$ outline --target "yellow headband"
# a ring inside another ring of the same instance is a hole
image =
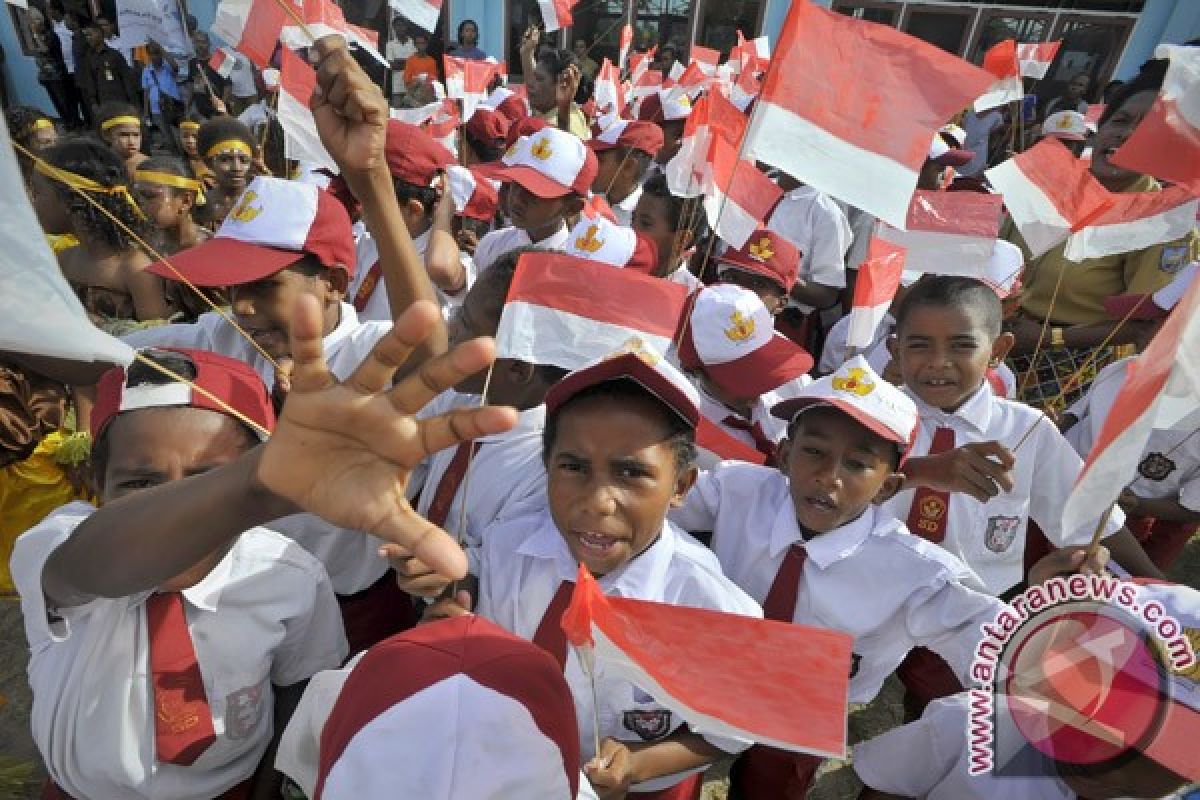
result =
[[[189,120],[185,120],[179,124],[180,130],[198,130],[200,126],[199,123]]]
[[[136,170],[134,174],[135,180],[178,189],[196,192],[196,205],[204,205],[206,201],[201,181],[169,173],[147,170]]]
[[[236,139],[230,139],[218,142],[209,148],[205,153],[205,158],[212,157],[220,153],[227,152],[237,152],[245,154],[248,158],[253,158],[253,151],[251,147],[243,141]]]
[[[23,135],[27,136],[39,130],[52,129],[55,127],[53,122],[46,118],[39,118],[30,125],[25,131]]]
[[[119,125],[134,125],[140,128],[141,124],[141,120],[137,117],[126,115],[122,115],[108,119],[101,123],[101,130],[106,131]]]
[[[140,219],[145,219],[144,215],[126,185],[119,185],[107,187],[92,180],[71,172],[56,167],[38,158],[35,162],[35,170],[45,176],[62,183],[71,188],[87,192],[98,194],[114,195],[122,197]]]

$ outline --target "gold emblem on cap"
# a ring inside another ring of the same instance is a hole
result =
[[[628,339],[615,351],[603,360],[612,360],[628,354],[634,355],[649,366],[656,366],[661,360],[661,356],[640,337],[635,336]]]
[[[681,106],[685,108],[691,108],[692,104],[690,96],[688,94],[684,93],[677,98],[677,103]]]
[[[748,250],[749,255],[753,258],[761,262],[766,262],[773,258],[775,254],[771,246],[771,241],[769,237],[764,236],[756,243],[752,243]]]
[[[1063,114],[1058,121],[1057,127],[1060,129],[1070,129],[1073,125],[1073,120],[1068,114]]]
[[[875,388],[876,384],[868,379],[866,371],[861,368],[855,367],[850,369],[847,375],[843,377],[835,377],[831,384],[835,390],[854,394],[861,397],[870,394]]]
[[[536,142],[531,148],[531,155],[539,160],[544,161],[552,157],[553,151],[548,138],[544,137]]]
[[[511,161],[512,157],[513,157],[517,150],[518,143],[514,142],[513,144],[508,147],[502,159],[506,162]]]
[[[756,328],[756,324],[753,318],[747,318],[739,311],[735,309],[730,318],[731,327],[725,329],[724,333],[729,340],[736,342],[741,342],[746,340],[754,335]]]
[[[253,191],[246,191],[233,210],[229,212],[229,217],[240,223],[248,223],[252,221],[261,214],[263,208],[250,205],[257,200],[257,194]]]
[[[576,238],[575,243],[576,247],[580,250],[589,253],[596,253],[604,244],[604,240],[597,238],[596,235],[599,230],[599,225],[593,223],[587,229],[584,235]]]

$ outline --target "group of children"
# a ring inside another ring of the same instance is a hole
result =
[[[1020,250],[998,241],[990,279],[912,275],[870,349],[851,352],[833,328],[820,355],[775,328],[786,313],[831,307],[847,283],[844,261],[852,231],[835,202],[784,175],[782,203],[741,248],[719,243],[661,173],[686,116],[673,92],[650,94],[637,117],[577,136],[577,105],[516,116],[503,89],[477,112],[462,141],[504,137],[495,159],[464,168],[428,131],[389,119],[386,101],[341,43],[321,39],[314,119],[341,173],[330,181],[263,174],[260,142],[226,116],[200,122],[189,139],[194,164],[127,152],[120,120],[107,143],[84,137],[30,150],[30,195],[46,232],[77,237],[58,259],[91,315],[140,351],[137,362],[87,379],[80,365],[8,354],[19,368],[72,385],[80,421],[91,432],[91,501],[61,506],[17,539],[11,562],[31,649],[34,737],[49,773],[44,798],[425,797],[698,799],[707,766],[731,759],[730,798],[805,798],[822,760],[709,733],[642,687],[569,647],[559,622],[582,564],[607,594],[844,631],[854,639],[848,703],[870,705],[894,672],[907,686],[908,723],[858,746],[852,764],[867,797],[1163,797],[1187,782],[1130,746],[1111,764],[1042,761],[1026,784],[967,775],[965,694],[981,631],[1021,590],[1061,573],[1115,568],[1158,581],[1200,519],[1200,453],[1189,437],[1157,433],[1118,509],[1064,531],[1060,512],[1107,412],[1123,362],[1102,372],[1085,398],[1058,422],[1013,399],[1004,304],[1020,271]],[[553,250],[601,260],[688,288],[672,352],[660,353],[634,339],[625,350],[572,366],[496,357],[493,344],[515,274],[530,253]],[[1187,629],[1200,627],[1200,594],[1169,586],[1173,610]],[[1185,290],[1194,268],[1155,295],[1149,317],[1163,318]],[[551,90],[569,53],[533,54],[527,56]],[[477,240],[470,218],[493,223]]]

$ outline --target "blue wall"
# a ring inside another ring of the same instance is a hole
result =
[[[29,105],[40,109],[50,114],[54,114],[54,107],[44,89],[37,81],[36,67],[32,57],[24,55],[18,38],[9,5],[5,4],[0,11],[0,44],[3,48],[5,59],[4,66],[5,78],[11,102],[16,105]]]
[[[502,61],[504,57],[504,35],[506,28],[504,16],[505,3],[501,0],[448,0],[450,16],[446,27],[448,37],[452,40],[456,39],[458,25],[465,19],[472,19],[477,22],[480,30],[480,46],[488,55]]]
[[[1114,73],[1114,79],[1128,80],[1133,77],[1142,63],[1153,56],[1155,48],[1159,43],[1180,44],[1200,35],[1200,3],[1195,0],[1147,0],[1131,34],[1124,53]]]

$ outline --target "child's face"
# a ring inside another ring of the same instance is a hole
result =
[[[639,199],[632,220],[633,229],[654,241],[657,246],[658,258],[658,267],[655,274],[660,277],[666,276],[678,265],[678,261],[687,243],[680,240],[685,232],[675,230],[671,225],[668,214],[668,200],[643,193]]]
[[[993,339],[979,311],[969,308],[919,305],[912,309],[903,325],[889,341],[889,346],[906,385],[926,403],[948,412],[955,411],[981,386],[990,363],[1002,360],[1012,345],[1012,335],[1005,333]]]
[[[547,454],[548,498],[551,514],[574,557],[595,575],[604,575],[622,566],[650,546],[659,537],[668,508],[679,504],[695,479],[694,468],[680,474],[668,436],[664,408],[648,396],[616,405],[611,398],[599,396],[572,403],[560,414],[553,450]]]
[[[900,478],[895,472],[896,446],[876,435],[847,415],[832,408],[819,407],[805,412],[794,424],[785,448],[784,460],[797,521],[804,529],[816,533],[829,532],[856,519],[873,503],[882,503],[892,496],[900,485]]]
[[[516,183],[511,183],[508,194],[508,212],[514,226],[524,230],[528,233],[541,232],[552,227],[561,222],[568,210],[566,198],[547,199],[539,197]]]
[[[139,125],[129,124],[123,124],[112,127],[105,135],[111,148],[122,158],[127,160],[140,151],[142,139],[142,133]]]
[[[765,276],[732,267],[725,267],[719,273],[720,282],[741,286],[757,294],[771,315],[778,315],[786,306],[787,294],[780,284]]]
[[[257,281],[229,288],[233,313],[238,323],[258,345],[275,359],[291,357],[288,333],[292,314],[297,298],[305,293],[315,297],[323,310],[325,324],[322,335],[328,335],[338,322],[338,308],[346,287],[345,272],[336,269],[320,270],[314,275],[293,266]],[[317,263],[310,256],[300,263]]]
[[[197,143],[198,131],[194,129],[180,129],[179,135],[181,146],[185,154],[190,158],[197,158]]]
[[[173,190],[159,185],[138,183],[134,186],[139,206],[150,221],[160,230],[170,230],[178,227],[186,207],[187,192]]]
[[[219,187],[229,195],[238,194],[247,186],[252,161],[251,157],[243,152],[237,151],[230,151],[217,154],[206,160]]]

